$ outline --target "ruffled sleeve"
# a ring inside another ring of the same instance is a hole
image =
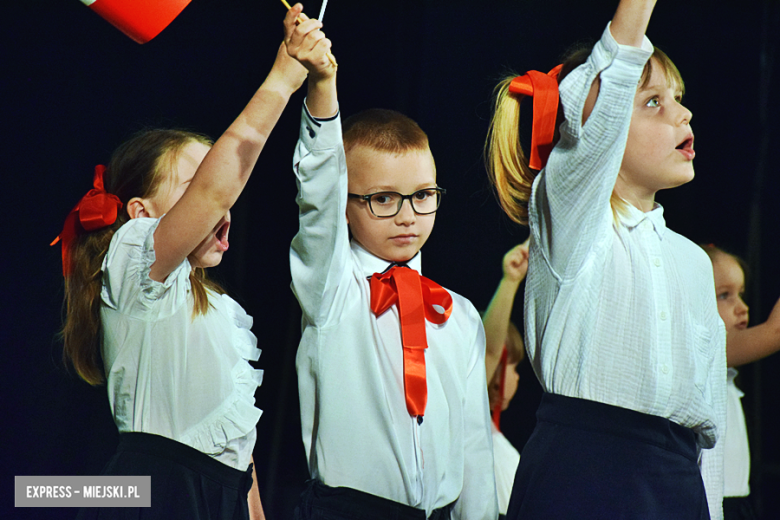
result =
[[[194,429],[184,435],[182,441],[202,452],[213,455],[221,453],[227,448],[230,441],[245,437],[253,431],[262,413],[260,409],[256,408],[254,395],[257,388],[262,384],[263,370],[253,368],[248,362],[259,360],[261,351],[257,346],[257,339],[250,330],[253,320],[238,303],[226,295],[222,295],[217,307],[228,315],[228,329],[224,332],[230,335],[230,341],[238,360],[231,370],[231,377],[233,381],[233,391],[227,400],[205,420]]]
[[[162,282],[152,280],[149,275],[151,267],[155,263],[154,233],[161,219],[139,218],[132,219],[121,227],[114,235],[102,265],[103,276],[102,301],[109,307],[120,312],[138,317],[147,317],[153,310],[156,314],[155,319],[172,314],[186,303],[189,289],[189,274],[192,268],[186,259]]]

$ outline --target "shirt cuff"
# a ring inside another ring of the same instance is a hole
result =
[[[340,111],[330,118],[318,119],[311,115],[304,100],[300,132],[299,136],[300,142],[308,151],[327,150],[343,147],[341,128]]]
[[[645,34],[643,40],[641,47],[636,47],[629,45],[618,44],[611,33],[611,20],[605,30],[601,40],[605,47],[607,52],[607,57],[610,59],[615,58],[635,64],[643,66],[649,58],[654,53],[654,46]]]
[[[308,119],[316,125],[321,127],[321,123],[326,122],[332,121],[339,117],[341,111],[339,111],[334,115],[330,117],[326,118],[317,118],[312,115],[308,109],[307,103],[307,99],[305,97],[303,105],[305,113]]]

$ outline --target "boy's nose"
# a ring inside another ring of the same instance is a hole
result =
[[[416,219],[416,214],[412,206],[411,200],[407,199],[402,201],[401,209],[396,216],[396,223],[403,224],[409,224],[413,223]]]

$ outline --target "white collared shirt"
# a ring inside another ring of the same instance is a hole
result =
[[[441,325],[425,322],[428,345],[426,352],[427,408],[421,425],[407,412],[403,379],[403,354],[397,306],[377,317],[371,312],[369,276],[383,271],[390,265],[350,240],[346,221],[347,179],[340,118],[314,121],[305,109],[294,164],[299,189],[300,229],[291,246],[292,286],[303,311],[303,333],[297,356],[297,366],[303,438],[311,476],[330,486],[352,488],[424,510],[427,514],[456,500],[452,517],[467,519],[496,519],[497,513],[488,400],[484,364],[485,338],[480,318],[470,301],[450,291],[453,302],[451,317]],[[410,267],[420,272],[420,253],[409,262]]]
[[[494,453],[494,468],[499,508],[499,513],[506,516],[513,486],[514,480],[520,459],[520,454],[517,450],[501,432],[491,422],[492,430],[492,437]]]
[[[561,126],[561,139],[552,152],[545,170],[536,177],[528,209],[532,238],[525,298],[526,346],[536,374],[547,392],[592,400],[667,418],[695,431],[700,447],[711,448],[725,427],[726,379],[725,330],[717,312],[711,263],[705,253],[694,243],[666,228],[661,206],[645,214],[630,205],[616,221],[609,203],[623,157],[637,84],[652,48],[646,37],[642,49],[618,45],[607,29],[586,63],[571,72],[560,85],[561,99],[567,119]],[[721,442],[712,450],[704,450],[701,465],[712,518],[720,518],[723,484]],[[598,99],[586,124],[581,126],[581,113],[591,85],[598,75],[601,81]]]

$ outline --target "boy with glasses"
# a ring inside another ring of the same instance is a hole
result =
[[[420,275],[420,250],[430,234],[444,190],[436,184],[436,169],[425,133],[411,119],[391,110],[370,110],[351,117],[341,128],[336,91],[336,70],[326,56],[331,43],[323,36],[317,19],[286,27],[287,51],[309,70],[309,82],[294,166],[299,189],[300,229],[291,246],[291,267],[294,290],[303,311],[303,333],[297,357],[303,437],[311,478],[296,510],[296,518],[438,518],[494,519],[498,517],[484,361],[485,339],[480,317],[470,302]],[[300,4],[292,8],[300,15]]]

